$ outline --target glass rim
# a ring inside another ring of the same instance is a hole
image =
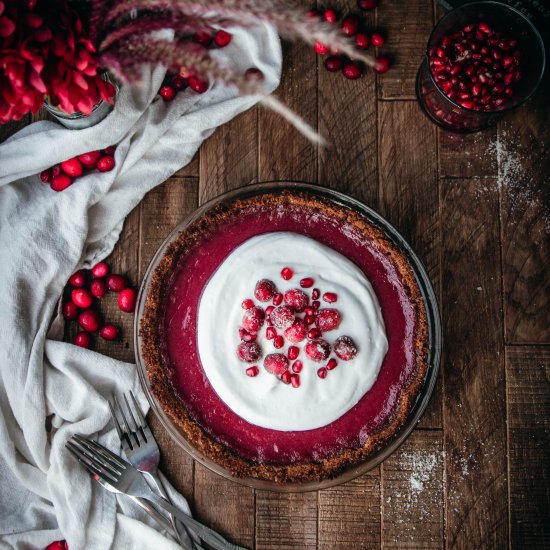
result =
[[[428,73],[432,82],[439,93],[456,108],[463,111],[480,115],[501,115],[516,109],[530,99],[537,90],[543,78],[546,66],[546,52],[544,42],[538,30],[527,16],[513,6],[493,0],[480,0],[458,6],[445,14],[435,25],[430,34],[427,44],[425,56],[423,62],[427,62]],[[432,39],[440,24],[457,11],[466,8],[481,5],[493,5],[508,10],[513,13],[520,16],[528,25],[531,29],[539,44],[542,55],[541,69],[538,78],[531,91],[517,103],[511,106],[501,109],[493,111],[478,111],[464,107],[447,96],[439,86],[435,79],[429,62],[430,56],[429,52]]]
[[[210,200],[196,209],[183,219],[170,233],[156,251],[143,277],[138,294],[136,312],[134,318],[134,348],[138,373],[142,388],[153,411],[170,437],[194,459],[213,472],[231,481],[256,489],[287,493],[316,491],[345,483],[373,469],[395,452],[408,437],[424,413],[435,387],[440,366],[442,342],[442,329],[437,299],[431,283],[424,266],[405,239],[386,219],[363,203],[341,192],[308,183],[285,181],[287,182],[263,182],[234,189]],[[336,477],[319,481],[283,483],[248,477],[236,477],[228,470],[204,455],[190,443],[163,410],[151,391],[144,359],[141,350],[141,339],[139,329],[149,285],[155,270],[164,256],[167,246],[187,227],[211,208],[229,201],[281,190],[289,190],[308,193],[326,198],[346,207],[354,209],[380,228],[389,239],[403,251],[414,273],[427,313],[429,344],[428,364],[420,392],[417,396],[404,424],[384,447],[373,453],[364,461],[345,470]]]

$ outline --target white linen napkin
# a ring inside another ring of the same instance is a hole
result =
[[[151,188],[162,182],[192,159],[201,142],[219,126],[256,103],[257,97],[239,97],[236,90],[217,84],[200,96],[189,90],[179,93],[173,102],[166,103],[157,96],[165,71],[159,68],[147,72],[141,85],[122,87],[115,109],[105,120],[90,129],[68,130],[48,121],[27,126],[0,147],[0,548],[43,548],[52,541],[65,538],[71,550],[121,548],[176,548],[175,544],[158,532],[158,528],[145,514],[97,485],[64,448],[66,440],[73,434],[100,435],[100,440],[114,450],[120,447],[111,425],[106,399],[116,392],[134,390],[144,411],[148,405],[139,385],[135,367],[61,341],[62,317],[49,324],[67,279],[78,268],[91,266],[111,253],[125,217]],[[279,84],[281,53],[278,36],[272,27],[265,25],[245,30],[231,29],[234,39],[228,47],[213,52],[219,59],[244,72],[249,67],[258,67],[265,76],[265,90],[270,92]],[[117,143],[115,170],[105,173],[93,172],[77,180],[71,187],[57,194],[39,181],[38,172],[75,155],[105,147]],[[176,504],[187,510],[184,498],[172,491]],[[46,430],[46,418],[51,416],[52,432]]]

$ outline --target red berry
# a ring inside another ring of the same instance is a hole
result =
[[[275,284],[271,281],[266,279],[262,279],[256,283],[254,294],[257,299],[262,302],[267,302],[272,299],[272,298],[276,292]]]
[[[115,161],[113,157],[108,155],[105,155],[99,159],[96,166],[99,171],[102,172],[106,172],[110,171],[114,168],[115,164]]]
[[[176,94],[175,90],[172,86],[166,85],[162,86],[159,90],[159,94],[163,99],[165,101],[171,101],[175,98]]]
[[[324,301],[329,303],[333,303],[337,301],[337,294],[332,292],[327,292],[323,294],[323,299]]]
[[[308,357],[314,361],[320,362],[328,358],[330,351],[330,346],[328,342],[321,338],[317,338],[319,339],[312,340],[307,343],[305,347],[305,352]]]
[[[273,297],[272,303],[276,306],[280,305],[283,301],[283,297],[284,298],[282,293],[276,293]]]
[[[328,362],[326,366],[327,370],[333,370],[338,364],[336,360],[337,359],[331,358]]]
[[[253,332],[248,332],[242,328],[238,330],[242,341],[248,342],[255,341],[257,338],[257,333]]]
[[[322,334],[320,330],[316,328],[312,328],[308,333],[307,336],[309,339],[313,339],[320,338]]]
[[[62,173],[61,166],[60,164],[56,164],[51,168],[52,174],[52,178],[54,178]]]
[[[274,327],[267,327],[266,330],[266,339],[271,340],[276,338],[277,337],[277,333]]]
[[[260,345],[256,342],[241,342],[237,348],[237,356],[241,362],[252,363],[257,361],[260,357],[262,351]]]
[[[359,28],[360,21],[357,15],[352,14],[345,17],[342,22],[341,26],[343,34],[347,36],[354,36],[357,32]]]
[[[223,30],[218,30],[220,31],[217,31],[214,37],[214,41],[218,47],[224,47],[228,45],[231,41],[233,36],[229,33]]]
[[[59,192],[63,190],[72,185],[73,181],[70,177],[65,174],[60,174],[53,177],[50,186],[53,191]]]
[[[296,360],[292,365],[292,371],[296,373],[300,373],[303,367],[303,365],[302,361],[298,360]]]
[[[353,359],[357,354],[357,348],[354,342],[350,337],[346,336],[342,336],[337,338],[333,346],[335,354],[342,360],[347,361]]]
[[[84,348],[89,349],[91,345],[91,337],[89,333],[87,332],[81,331],[76,334],[74,338],[73,343],[77,346]],[[50,546],[46,547],[50,549]]]
[[[72,158],[61,163],[61,167],[64,173],[74,178],[81,176],[83,172],[83,167],[80,161],[76,158]]]
[[[319,41],[315,41],[314,44],[314,51],[318,54],[322,55],[328,53],[330,50],[328,46],[323,43]]]
[[[246,372],[247,376],[252,377],[254,377],[258,375],[259,374],[259,370],[257,366],[253,366],[248,368],[247,368],[245,372]]]
[[[106,281],[107,287],[110,291],[119,292],[123,290],[127,287],[127,279],[123,275],[115,274],[111,274],[106,277]]]
[[[282,330],[286,329],[292,325],[295,321],[295,317],[293,311],[287,306],[277,306],[273,311],[270,316],[271,321],[275,327]]]
[[[97,298],[101,298],[105,295],[107,288],[106,290],[106,285],[103,279],[95,279],[91,281],[90,286],[90,292]]]
[[[251,299],[244,299],[241,305],[244,310],[249,309],[253,307],[254,307],[254,301]]]
[[[241,323],[243,328],[250,332],[258,332],[264,322],[265,316],[264,310],[262,308],[255,306],[245,311],[243,318]]]
[[[105,277],[108,273],[109,269],[109,265],[104,262],[100,262],[98,263],[92,267],[92,273],[94,277],[99,278]]]
[[[95,168],[97,162],[101,156],[101,152],[98,150],[82,154],[78,156],[79,161],[87,168]]]
[[[378,47],[383,45],[385,41],[384,40],[383,36],[379,33],[376,32],[371,34],[371,41],[372,45]]]
[[[91,309],[87,309],[78,315],[78,322],[82,329],[88,332],[94,332],[98,330],[100,326],[100,319],[99,315],[96,310]]]
[[[322,367],[317,370],[317,374],[319,378],[324,379],[325,379],[328,373],[326,368],[324,367]]]
[[[381,57],[376,58],[374,69],[373,69],[375,73],[379,74],[383,74],[387,72],[389,70],[390,66],[390,61],[388,57],[384,56],[379,56]]]
[[[371,10],[376,8],[377,4],[377,0],[358,0],[357,3],[358,7],[363,10]]]
[[[112,145],[104,149],[104,151],[103,151],[105,155],[114,156],[116,149],[116,145]]]
[[[100,335],[103,339],[108,340],[116,340],[118,336],[119,332],[119,328],[112,324],[107,324],[102,327],[100,331]]]
[[[313,315],[309,315],[309,314],[304,317],[304,322],[308,325],[310,325],[314,323],[315,321],[315,316]]]
[[[315,322],[317,327],[321,332],[325,332],[337,329],[340,324],[341,320],[341,316],[338,310],[334,309],[319,309]]]
[[[180,91],[184,90],[187,86],[188,83],[186,78],[185,78],[178,74],[173,77],[172,81],[172,85],[175,90]]]
[[[298,312],[303,311],[306,306],[308,302],[308,297],[306,293],[298,289],[292,289],[287,291],[284,295],[284,300],[285,304],[293,309]]]
[[[290,380],[291,384],[294,388],[298,388],[300,385],[300,378],[298,374],[293,374],[291,375],[290,376]]]
[[[302,341],[306,338],[307,332],[307,327],[303,320],[297,319],[293,324],[284,331],[284,335],[286,339],[293,343],[298,343]]]
[[[71,296],[72,300],[77,307],[83,308],[87,308],[91,306],[93,302],[93,297],[91,293],[87,290],[82,288],[77,288],[72,291]]]
[[[51,169],[46,169],[40,173],[40,178],[43,183],[49,183],[52,181],[52,177],[53,178]]]
[[[286,384],[290,384],[291,380],[291,373],[287,370],[286,370],[282,373],[281,377],[281,381]]]
[[[315,313],[315,309],[312,304],[312,306],[308,307],[306,307],[304,311],[305,311],[306,316],[314,315]]]
[[[312,287],[314,283],[314,279],[310,277],[308,277],[300,280],[300,286],[303,288],[308,288]]]
[[[75,319],[78,315],[78,308],[73,302],[69,301],[63,304],[62,309],[62,313],[65,319],[71,320]]]
[[[72,274],[68,281],[69,284],[74,287],[78,288],[83,287],[86,281],[86,276],[84,270],[81,269],[76,272]]]
[[[320,291],[318,288],[314,288],[312,292],[312,300],[318,300],[320,296]]]
[[[325,59],[324,64],[325,67],[327,71],[332,72],[337,72],[341,70],[342,66],[342,60],[340,56],[334,55]]]
[[[288,366],[288,359],[284,354],[280,353],[275,353],[273,354],[268,354],[264,360],[263,365],[266,370],[272,374],[278,375],[282,375],[286,370]]]
[[[287,351],[287,355],[290,360],[296,360],[300,352],[300,349],[296,346],[290,346]]]
[[[355,37],[355,42],[358,48],[363,49],[365,49],[369,47],[370,41],[368,35],[365,33],[358,33]]]
[[[271,314],[274,309],[274,307],[272,306],[268,306],[265,311],[265,315],[268,316]]]
[[[60,541],[55,541],[51,543],[47,546],[45,550],[68,550],[68,546],[65,540],[58,540]],[[34,8],[36,4],[36,0],[27,0],[27,8],[30,10]]]
[[[294,273],[292,269],[289,267],[284,267],[281,271],[281,277],[285,280],[289,280],[293,277]]]
[[[137,293],[134,289],[126,288],[119,293],[118,300],[118,306],[120,310],[130,313],[134,312],[136,304],[137,298]]]
[[[316,9],[311,9],[306,12],[306,18],[316,18],[320,17],[320,12]]]
[[[320,307],[320,302],[319,300],[315,300],[312,302],[312,306],[314,310],[318,310]]]
[[[212,40],[212,36],[209,32],[204,30],[200,30],[195,33],[193,37],[193,41],[205,47],[209,46]]]
[[[351,80],[354,80],[360,78],[362,74],[360,68],[356,63],[352,62],[348,64],[343,68],[343,73],[345,77]]]
[[[330,23],[334,23],[337,21],[337,17],[336,12],[332,9],[326,9],[323,13],[323,17],[326,22]]]
[[[191,75],[188,80],[189,86],[191,89],[197,93],[201,94],[205,92],[208,88],[208,81],[203,80],[193,75]]]
[[[284,340],[283,336],[279,335],[277,336],[276,336],[273,342],[273,346],[277,349],[279,349],[283,347],[284,345]]]

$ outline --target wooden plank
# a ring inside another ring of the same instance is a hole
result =
[[[511,540],[513,548],[523,548],[536,549],[550,548],[550,347],[506,347],[506,369],[508,404],[511,533]]]
[[[476,193],[478,180],[452,180],[442,181],[443,256],[442,262],[443,298],[445,313],[443,318],[444,340],[444,411],[447,499],[446,541],[451,548],[506,548],[508,544],[508,528],[505,393],[504,381],[499,223],[495,215],[499,202],[498,191],[493,181],[492,191],[478,197]]]
[[[441,234],[439,210],[439,188],[437,176],[436,137],[435,128],[423,114],[417,104],[409,101],[379,102],[378,113],[379,120],[380,196],[379,210],[403,235],[419,256],[426,268],[437,295],[440,289],[440,262]],[[440,386],[432,397],[429,407],[421,422],[422,427],[441,428],[441,393]]]
[[[381,538],[381,525],[380,502],[381,495],[380,480],[380,468],[375,469],[345,484],[328,489],[319,492],[319,525],[318,530],[319,544],[319,550],[347,550],[351,548],[374,548],[379,546]]]
[[[382,544],[384,548],[442,548],[444,544],[444,510],[445,490],[444,479],[445,457],[443,446],[443,432],[439,430],[415,430],[401,448],[382,464],[383,521],[382,534]]]
[[[17,121],[12,121],[5,124],[0,124],[0,144],[6,140],[18,131],[30,123],[30,116],[28,115]]]
[[[325,56],[319,59],[318,86],[319,131],[329,143],[329,148],[320,151],[318,180],[324,185],[349,194],[375,208],[378,201],[377,137],[376,92],[376,80],[372,71],[368,71],[358,80],[350,81],[340,73],[330,73],[322,66]],[[330,4],[343,13],[347,13],[354,7],[354,2],[341,0]],[[363,16],[368,28],[374,27],[374,13],[370,12]]]
[[[545,84],[538,92],[534,100],[501,122],[499,126],[499,182],[502,192],[503,271],[505,303],[505,337],[507,343],[550,343],[550,237],[550,112],[548,108],[548,98],[550,94],[550,80],[546,79]]]
[[[317,492],[288,494],[263,491],[256,491],[256,548],[264,550],[275,549],[280,550],[287,549],[292,550],[297,548],[304,549],[315,549],[317,545]]]
[[[386,74],[378,76],[378,97],[384,99],[416,99],[415,85],[417,73],[426,51],[428,39],[433,27],[434,16],[432,3],[427,0],[412,0],[405,2],[398,0],[386,0],[378,7],[378,27],[386,37],[386,44],[380,50],[394,59],[392,66]]]

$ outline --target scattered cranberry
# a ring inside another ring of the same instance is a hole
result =
[[[369,36],[365,33],[358,33],[355,37],[355,42],[357,47],[361,49],[367,49],[370,44]]]
[[[283,336],[279,335],[277,336],[276,336],[273,342],[273,344],[274,348],[279,349],[283,347],[284,345],[284,340]]]
[[[252,363],[257,361],[260,357],[262,351],[260,345],[256,342],[241,342],[237,348],[237,356],[241,362]]]
[[[215,33],[214,40],[215,44],[219,47],[224,47],[228,45],[231,41],[233,36],[229,33],[223,30],[220,30]]]
[[[256,283],[254,294],[257,299],[262,302],[267,302],[272,299],[272,298],[276,292],[276,288],[274,283],[267,279],[262,279]]]
[[[105,277],[108,274],[109,268],[108,264],[104,262],[100,262],[98,263],[92,267],[92,273],[94,277],[99,278]]]
[[[93,297],[91,293],[87,290],[82,288],[77,288],[72,291],[71,296],[73,303],[80,308],[84,309],[90,307],[93,302]]]
[[[284,335],[286,339],[293,343],[298,343],[302,341],[306,338],[307,332],[307,327],[303,320],[297,319],[293,324],[284,331]]]
[[[62,313],[65,319],[72,320],[76,319],[78,315],[78,309],[76,305],[71,301],[70,301],[63,303],[62,309]]]
[[[327,22],[332,24],[337,22],[337,17],[336,12],[332,9],[326,9],[323,13],[323,19]]]
[[[164,101],[171,101],[175,98],[176,94],[176,91],[173,86],[167,85],[161,87],[159,91],[159,95],[163,98]]]
[[[300,349],[296,346],[290,346],[287,351],[287,355],[290,360],[296,360],[300,352]]]
[[[99,315],[96,310],[91,309],[87,309],[78,315],[78,322],[82,328],[84,330],[88,332],[94,332],[98,330],[100,326],[100,320]]]
[[[259,370],[257,366],[254,366],[247,368],[245,372],[246,372],[247,376],[251,377],[255,377],[259,374]]]
[[[114,156],[116,149],[116,145],[112,145],[108,147],[104,150],[105,155]]]
[[[60,164],[56,164],[51,168],[52,174],[52,178],[54,178],[62,173],[61,166]]]
[[[73,343],[77,346],[87,349],[89,349],[91,345],[91,341],[92,341],[90,334],[87,332],[81,331],[76,334],[73,340]]]
[[[372,10],[376,8],[377,4],[377,0],[357,0],[357,4],[360,9],[365,10]]]
[[[205,47],[209,46],[212,40],[212,36],[209,32],[204,30],[200,30],[195,33],[193,37],[193,41]]]
[[[295,321],[295,317],[293,311],[287,306],[277,306],[273,311],[270,316],[271,321],[275,327],[281,330],[284,330],[291,326]]]
[[[184,90],[187,87],[188,83],[187,79],[183,77],[180,75],[175,75],[172,80],[172,85],[175,90],[180,91]]]
[[[53,191],[59,192],[69,187],[73,182],[72,178],[71,178],[65,174],[60,174],[53,177],[50,186]]]
[[[249,309],[253,307],[254,307],[254,301],[251,299],[244,299],[241,305],[244,310]]]
[[[323,299],[324,301],[329,303],[333,303],[337,301],[337,294],[332,292],[327,292],[323,294]]]
[[[307,277],[300,280],[300,286],[303,288],[308,288],[312,287],[314,283],[314,279],[310,277]]]
[[[76,288],[80,288],[84,286],[86,281],[86,276],[84,270],[81,269],[72,274],[68,281],[70,285]]]
[[[362,74],[360,68],[356,63],[352,62],[350,63],[349,63],[343,68],[343,72],[344,76],[348,79],[353,80],[360,78]]]
[[[101,156],[101,152],[98,150],[82,154],[78,156],[78,160],[88,169],[95,168],[97,162]]]
[[[90,291],[94,297],[98,298],[102,298],[105,294],[107,289],[106,290],[106,285],[103,279],[95,279],[91,281],[90,286]]]
[[[328,46],[323,43],[319,41],[315,41],[314,44],[314,51],[318,54],[322,55],[328,53],[330,50]]]
[[[376,32],[371,34],[371,42],[373,46],[379,47],[383,45],[385,41],[383,37],[380,33]]]
[[[43,170],[40,174],[40,178],[43,183],[49,183],[51,182],[53,178],[51,169],[46,169],[48,170]]]
[[[322,367],[317,370],[317,374],[319,378],[324,379],[327,377],[328,372],[326,368],[324,367]]]
[[[189,86],[191,89],[197,93],[201,94],[205,92],[208,88],[208,82],[197,77],[193,75],[191,75],[188,80]]]
[[[68,543],[64,540],[58,540],[60,541],[55,541],[51,543],[47,546],[45,550],[69,550]],[[27,2],[27,6],[29,10],[33,8],[28,4],[31,2]]]
[[[117,339],[119,333],[119,329],[113,324],[107,324],[102,327],[100,331],[100,335],[103,339],[111,341]]]
[[[378,74],[382,74],[386,73],[389,69],[391,63],[389,58],[385,56],[380,56],[375,60],[374,72]]]
[[[135,290],[130,288],[126,288],[119,293],[118,300],[118,306],[120,310],[130,313],[134,312],[136,304],[137,298],[137,294]]]
[[[350,337],[346,336],[342,336],[337,338],[333,346],[335,354],[342,360],[347,361],[353,359],[357,354],[357,348],[354,342]]]
[[[264,310],[261,308],[256,306],[245,311],[242,321],[242,327],[251,332],[258,332],[264,322],[265,316]]]
[[[316,325],[319,330],[324,333],[325,332],[337,329],[339,327],[341,320],[341,316],[338,310],[334,309],[319,309],[316,319]]]
[[[352,14],[345,17],[342,22],[341,26],[343,34],[347,36],[354,36],[358,32],[360,21],[357,15]]]
[[[112,156],[106,155],[101,157],[98,161],[96,166],[99,171],[102,172],[106,172],[110,171],[114,168],[115,164],[114,158]]]
[[[295,373],[299,373],[302,371],[303,365],[302,361],[298,360],[296,360],[292,365],[292,371]]]
[[[289,267],[284,267],[281,271],[281,277],[285,280],[289,280],[293,277],[294,273],[292,269]]]
[[[298,312],[303,311],[306,306],[308,302],[308,298],[307,294],[299,289],[291,289],[284,294],[284,300],[285,304],[293,309]]]
[[[332,72],[337,72],[341,70],[343,63],[341,57],[336,55],[334,55],[325,59],[324,64],[325,67],[327,71]]]
[[[290,380],[291,384],[294,388],[298,388],[300,385],[300,378],[298,374],[293,374],[291,375],[290,376]]]
[[[275,353],[273,354],[268,354],[265,358],[263,364],[264,368],[269,372],[276,375],[282,375],[286,370],[288,366],[288,359],[284,354],[280,353]]]
[[[107,287],[110,291],[119,292],[123,290],[127,287],[127,280],[125,276],[117,274],[111,274],[106,277],[106,281]]]
[[[317,338],[319,339],[312,340],[307,343],[305,347],[305,352],[308,357],[314,361],[319,362],[327,359],[330,353],[330,346],[328,342],[321,338]]]
[[[64,173],[71,177],[76,178],[83,174],[83,166],[81,162],[76,158],[72,158],[61,163],[61,167]]]

